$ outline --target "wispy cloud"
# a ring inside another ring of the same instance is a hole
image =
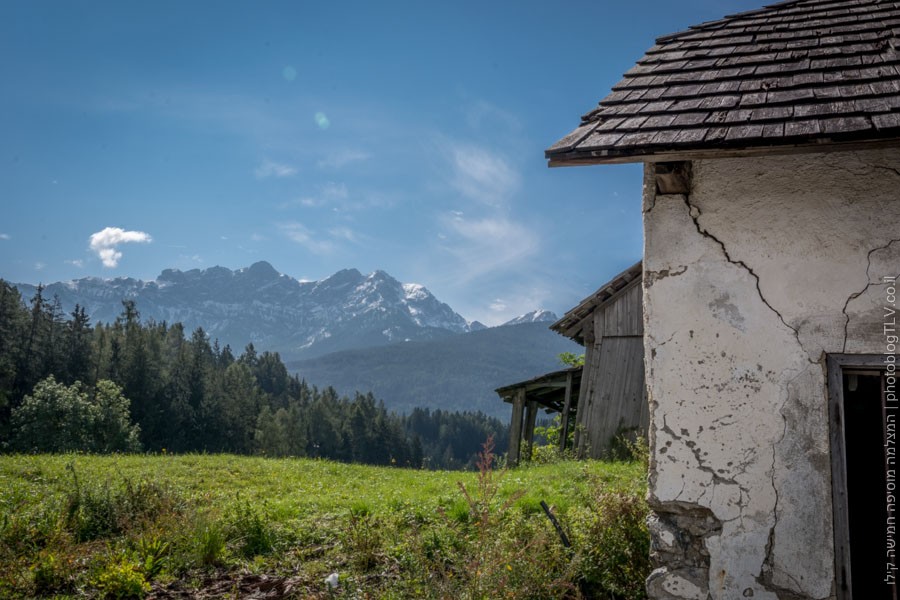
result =
[[[328,230],[328,232],[333,238],[345,240],[355,244],[360,243],[360,236],[348,227],[335,227]]]
[[[335,250],[336,246],[332,241],[319,239],[316,238],[314,233],[302,224],[297,222],[279,224],[279,229],[292,241],[299,244],[314,254],[319,255],[331,254]]]
[[[73,259],[71,260],[65,260],[64,263],[70,265],[74,266],[80,269],[84,267],[84,261],[81,259]]]
[[[496,298],[489,306],[490,310],[497,312],[502,312],[507,310],[508,306],[505,300],[500,298]]]
[[[519,187],[520,175],[501,154],[476,145],[453,143],[450,148],[453,175],[451,181],[453,187],[467,197],[487,205],[497,207],[505,205],[509,198]]]
[[[11,238],[12,237],[8,234],[4,233],[0,233],[0,240],[10,240]]]
[[[352,163],[368,160],[371,156],[369,153],[356,149],[343,149],[330,154],[316,163],[317,168],[322,169],[338,169]]]
[[[107,227],[102,230],[91,235],[89,241],[89,248],[96,253],[106,268],[115,268],[123,255],[118,249],[118,246],[124,243],[148,243],[152,241],[152,237],[147,233],[139,231],[127,231],[117,227]]]
[[[467,124],[473,129],[480,130],[486,125],[490,125],[495,127],[499,125],[512,132],[516,132],[522,130],[522,125],[519,119],[513,114],[493,104],[482,99],[478,99],[465,105],[465,115]]]
[[[539,236],[524,225],[500,216],[470,219],[460,212],[454,212],[442,217],[445,237],[441,242],[446,251],[456,258],[455,279],[461,283],[466,283],[498,270],[508,269],[521,262],[535,255],[539,249]]]
[[[205,261],[199,254],[189,255],[183,254],[179,256],[177,261],[180,266],[186,266],[201,265],[205,263]]]
[[[41,271],[46,267],[46,263],[39,261],[34,264],[34,266],[35,270],[40,271]]]
[[[254,171],[255,177],[259,179],[288,177],[297,174],[297,169],[289,165],[265,159]]]
[[[344,205],[349,197],[348,187],[343,183],[327,182],[317,186],[315,192],[283,203],[279,207],[283,209],[299,206],[306,207],[319,207],[332,204],[339,204]]]

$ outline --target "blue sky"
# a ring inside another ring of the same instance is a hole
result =
[[[245,267],[261,259],[298,279],[321,279],[340,269],[385,270],[402,281],[421,283],[467,318],[493,325],[540,306],[561,313],[641,256],[640,165],[548,169],[542,151],[573,128],[660,35],[761,5],[757,0],[506,2],[134,2],[9,0],[0,4],[0,67],[5,78],[0,103],[0,277],[17,282],[50,282],[90,276],[153,279],[165,268]]]

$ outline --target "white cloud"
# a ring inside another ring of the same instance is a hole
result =
[[[4,233],[0,233],[0,240],[10,240],[11,238],[12,237],[8,234]]]
[[[80,259],[74,259],[70,260],[65,260],[64,263],[67,264],[74,266],[78,268],[83,268],[84,266],[84,261]]]
[[[314,254],[320,255],[329,254],[335,250],[335,246],[333,242],[325,240],[316,239],[313,232],[300,223],[294,222],[279,224],[279,229],[291,240],[301,245]]]
[[[108,227],[91,235],[89,242],[90,249],[96,253],[106,268],[115,268],[123,255],[118,249],[119,245],[125,243],[148,243],[152,241],[152,237],[147,233],[139,231],[127,231],[117,227]]]
[[[34,263],[34,268],[39,271],[43,270],[46,266],[47,265],[43,262],[38,262]]]
[[[314,194],[301,197],[281,204],[279,207],[283,209],[289,208],[294,206],[313,207],[317,207],[324,206],[328,204],[336,204],[345,205],[349,196],[348,187],[343,183],[327,182],[317,186]]]
[[[508,307],[505,301],[501,298],[497,298],[488,306],[492,311],[499,312],[505,311]]]
[[[291,166],[266,159],[254,171],[254,175],[259,179],[263,179],[272,177],[281,178],[291,176],[297,173],[297,169]]]
[[[513,132],[519,132],[522,128],[521,122],[515,115],[496,106],[484,100],[476,100],[466,106],[465,113],[467,124],[472,128],[478,130],[482,129],[486,123],[491,126],[502,125],[506,129]]]
[[[372,156],[369,153],[355,149],[345,149],[333,153],[315,163],[318,169],[338,169],[352,163],[367,160]]]
[[[359,243],[359,236],[352,230],[346,227],[334,227],[336,228],[329,229],[328,232],[332,237],[349,241],[353,243]]]
[[[470,198],[493,207],[503,206],[520,185],[520,174],[500,155],[478,146],[467,144],[452,144],[451,149],[453,172],[452,185],[460,192]]]
[[[443,223],[448,239],[442,240],[445,249],[458,260],[454,270],[456,274],[455,279],[461,283],[466,283],[498,270],[507,269],[532,257],[539,249],[539,236],[524,225],[500,216],[493,217],[469,219],[460,213],[455,212],[443,217]]]

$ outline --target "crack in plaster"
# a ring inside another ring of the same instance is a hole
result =
[[[900,170],[899,170],[895,168],[882,165],[873,165],[874,168],[892,172],[898,176],[900,176]]]
[[[803,598],[795,592],[776,585],[771,581],[771,576],[766,577],[766,567],[769,566],[770,572],[773,560],[774,540],[775,532],[778,525],[778,511],[780,496],[776,481],[777,447],[786,438],[788,429],[788,419],[784,412],[789,396],[790,385],[804,373],[800,372],[788,382],[784,389],[786,394],[779,411],[784,424],[781,436],[772,445],[771,484],[775,499],[773,504],[772,513],[773,522],[769,534],[757,582],[765,589],[787,600]],[[760,277],[752,268],[743,261],[733,259],[722,241],[701,226],[699,219],[702,213],[699,208],[692,204],[688,195],[683,195],[688,212],[698,233],[716,243],[722,251],[725,258],[729,263],[740,267],[753,277],[759,298],[779,319],[785,326],[792,331],[800,349],[810,364],[819,365],[818,361],[814,360],[805,349],[800,339],[799,329],[790,325],[783,316],[766,298],[761,290]],[[704,465],[696,451],[695,453],[700,469],[712,473],[715,482],[731,483],[737,485],[741,491],[750,495],[750,491],[740,486],[736,481],[723,478]],[[664,430],[677,439],[679,437],[670,430],[664,420]],[[798,588],[803,588],[796,579],[787,574]],[[743,506],[741,506],[738,517],[743,524]]]
[[[741,260],[734,260],[728,252],[728,248],[725,247],[725,243],[700,225],[700,218],[702,215],[700,208],[692,204],[690,198],[687,194],[681,194],[684,198],[684,202],[688,209],[688,215],[694,223],[698,233],[704,237],[713,241],[721,248],[726,260],[732,264],[738,266],[747,271],[756,283],[756,292],[762,302],[774,313],[778,316],[778,320],[786,327],[794,332],[794,336],[797,340],[797,344],[803,352],[809,362],[815,365],[820,363],[812,359],[803,347],[803,342],[800,341],[800,330],[790,325],[784,318],[781,313],[772,306],[763,294],[760,285],[760,281],[759,276],[748,264]]]
[[[711,467],[706,464],[701,455],[701,449],[691,440],[685,441],[683,436],[676,434],[667,423],[666,415],[663,415],[663,426],[661,430],[666,433],[675,440],[680,442],[691,451],[697,461],[698,467],[701,471],[709,473],[712,477],[714,483],[735,485],[741,490],[749,494],[749,490],[743,487],[740,483],[733,479],[723,477]]]
[[[721,249],[725,258],[729,263],[740,267],[753,277],[758,295],[761,300],[779,319],[785,326],[792,331],[801,350],[811,364],[819,364],[818,361],[813,360],[805,350],[800,339],[799,330],[788,323],[780,312],[767,300],[762,292],[760,284],[760,278],[752,268],[743,261],[733,259],[722,241],[701,226],[699,219],[702,215],[700,209],[691,203],[689,195],[685,194],[683,196],[685,204],[688,209],[688,214],[692,220],[698,233],[704,237],[709,239],[716,243]]]
[[[887,244],[871,249],[867,254],[867,263],[866,274],[867,284],[863,289],[850,295],[843,306],[842,313],[845,318],[842,352],[846,352],[848,340],[848,330],[850,322],[850,316],[847,312],[850,302],[866,293],[872,285],[882,285],[879,283],[873,283],[870,276],[871,262],[872,255],[876,252],[881,250],[885,250],[895,243],[900,242],[900,238],[890,240]],[[877,166],[875,167],[896,172],[900,177],[900,170],[885,167]]]

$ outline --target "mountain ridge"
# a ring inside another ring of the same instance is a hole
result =
[[[468,321],[418,283],[402,283],[381,269],[365,274],[354,268],[343,269],[319,281],[301,281],[278,271],[267,261],[258,261],[247,267],[234,270],[219,266],[191,270],[164,269],[156,279],[147,281],[129,277],[103,278],[89,277],[48,284],[42,288],[45,298],[59,297],[63,311],[70,312],[76,304],[83,307],[94,322],[112,322],[122,313],[122,300],[133,300],[143,319],[182,323],[188,331],[202,327],[210,337],[240,350],[249,342],[264,350],[277,351],[287,360],[297,360],[355,348],[380,346],[400,341],[421,341],[486,329],[479,321]],[[26,299],[33,296],[38,287],[30,284],[14,284]],[[526,322],[524,315],[506,323]]]

